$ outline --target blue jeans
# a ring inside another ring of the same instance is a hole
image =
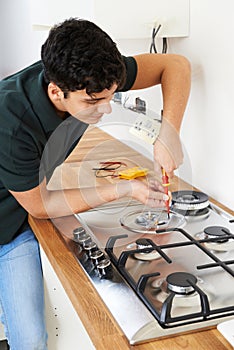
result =
[[[0,302],[1,320],[4,325],[5,332],[11,350],[47,350],[47,335],[45,326],[44,307],[44,299],[43,280],[40,257],[38,242],[30,229],[21,234],[8,244],[0,245]]]

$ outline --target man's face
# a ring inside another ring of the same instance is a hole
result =
[[[59,104],[56,105],[57,109],[61,111],[67,112],[71,115],[83,122],[90,124],[94,124],[98,123],[104,114],[111,113],[112,109],[110,103],[111,100],[117,88],[117,84],[113,84],[110,90],[106,89],[99,93],[95,93],[91,96],[86,93],[86,90],[79,90],[74,92],[70,92],[65,99],[62,90],[60,93],[60,99]]]

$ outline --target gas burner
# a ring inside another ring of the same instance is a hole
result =
[[[172,291],[178,294],[185,295],[189,294],[194,292],[193,284],[197,284],[197,278],[193,275],[189,273],[185,272],[176,272],[171,274],[166,277],[167,286],[168,290]]]
[[[195,293],[195,289],[194,289],[193,285],[197,284],[198,280],[200,282],[202,281],[192,274],[187,272],[174,272],[163,278],[155,279],[152,283],[152,287],[158,289],[167,294],[171,293],[169,292],[174,292],[176,295],[181,296],[186,296]]]
[[[166,222],[162,220],[158,221],[158,214],[153,212],[153,213],[150,211],[146,211],[148,212],[145,212],[136,217],[136,221],[135,219],[136,224],[140,225],[141,226],[147,227],[151,227],[155,225],[156,224],[157,226],[166,224],[164,223]]]
[[[151,285],[154,291],[153,292],[154,298],[158,301],[163,304],[171,293],[175,293],[174,295],[173,308],[186,308],[189,310],[199,310],[201,305],[201,301],[199,293],[193,288],[192,284],[199,286],[206,294],[211,302],[214,296],[214,291],[212,286],[205,285],[202,279],[190,273],[184,272],[174,272],[163,278],[154,280]]]
[[[170,210],[170,216],[168,219],[168,213],[164,210],[148,210],[146,211],[137,211],[131,212],[127,214],[122,218],[120,220],[121,225],[131,231],[139,233],[154,233],[158,229],[166,229],[174,227],[180,227],[185,221],[184,216]]]
[[[205,239],[213,238],[216,240],[213,242],[205,242],[205,246],[209,249],[215,251],[223,251],[221,252],[229,251],[234,249],[234,239],[227,237],[227,235],[231,235],[230,230],[224,227],[220,226],[210,226],[204,229],[204,234],[203,234]]]
[[[208,210],[209,203],[208,196],[205,194],[201,192],[193,191],[175,191],[177,192],[172,192],[172,207],[174,211],[181,213],[181,214],[190,216],[195,217],[207,216],[209,213],[209,208]]]
[[[185,216],[188,219],[196,219],[200,220],[208,217],[210,213],[210,211],[208,207],[207,208],[195,210],[184,210],[176,209],[174,208],[175,211],[180,214]]]
[[[155,250],[147,252],[145,252],[135,253],[134,256],[136,259],[141,260],[148,261],[157,259],[161,258],[161,255]],[[137,249],[153,248],[152,247],[152,245],[146,239],[142,238],[136,240]]]
[[[209,238],[218,238],[217,243],[224,243],[228,241],[230,239],[226,238],[221,238],[225,236],[230,232],[227,228],[220,226],[210,226],[206,228],[205,227],[204,232],[206,237]]]

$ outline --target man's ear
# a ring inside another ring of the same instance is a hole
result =
[[[63,92],[55,83],[51,82],[50,82],[48,86],[48,93],[50,97],[53,101],[57,101],[61,100],[62,97],[64,97],[64,93]]]

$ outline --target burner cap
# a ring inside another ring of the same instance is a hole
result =
[[[223,236],[229,233],[230,233],[229,229],[226,228],[221,226],[210,226],[206,228],[205,227],[204,232],[208,235],[212,235],[210,236],[218,237]]]
[[[135,258],[141,260],[153,260],[161,258],[160,254],[155,250],[150,250],[148,251],[137,253],[134,254]],[[149,241],[146,240],[148,239],[142,238],[136,240],[137,249],[153,248]]]
[[[176,272],[167,276],[166,280],[168,285],[167,284],[168,289],[176,293],[181,294],[189,294],[192,292],[194,292],[194,289],[192,285],[191,284],[191,283],[195,284],[197,283],[197,278],[193,275],[189,273],[183,272]]]
[[[147,247],[152,248],[152,246],[148,240],[144,238],[140,238],[136,240],[137,247],[138,249],[142,249],[147,248]]]
[[[208,196],[204,193],[196,191],[190,191],[186,190],[184,191],[178,191],[172,192],[172,205],[174,209],[187,210],[199,210],[208,207],[209,203]]]
[[[229,229],[226,228],[221,226],[210,226],[204,229],[204,233],[205,233],[207,238],[221,238],[227,234],[230,233]],[[224,239],[217,240],[218,243],[224,243],[228,241],[228,238],[224,238]]]

